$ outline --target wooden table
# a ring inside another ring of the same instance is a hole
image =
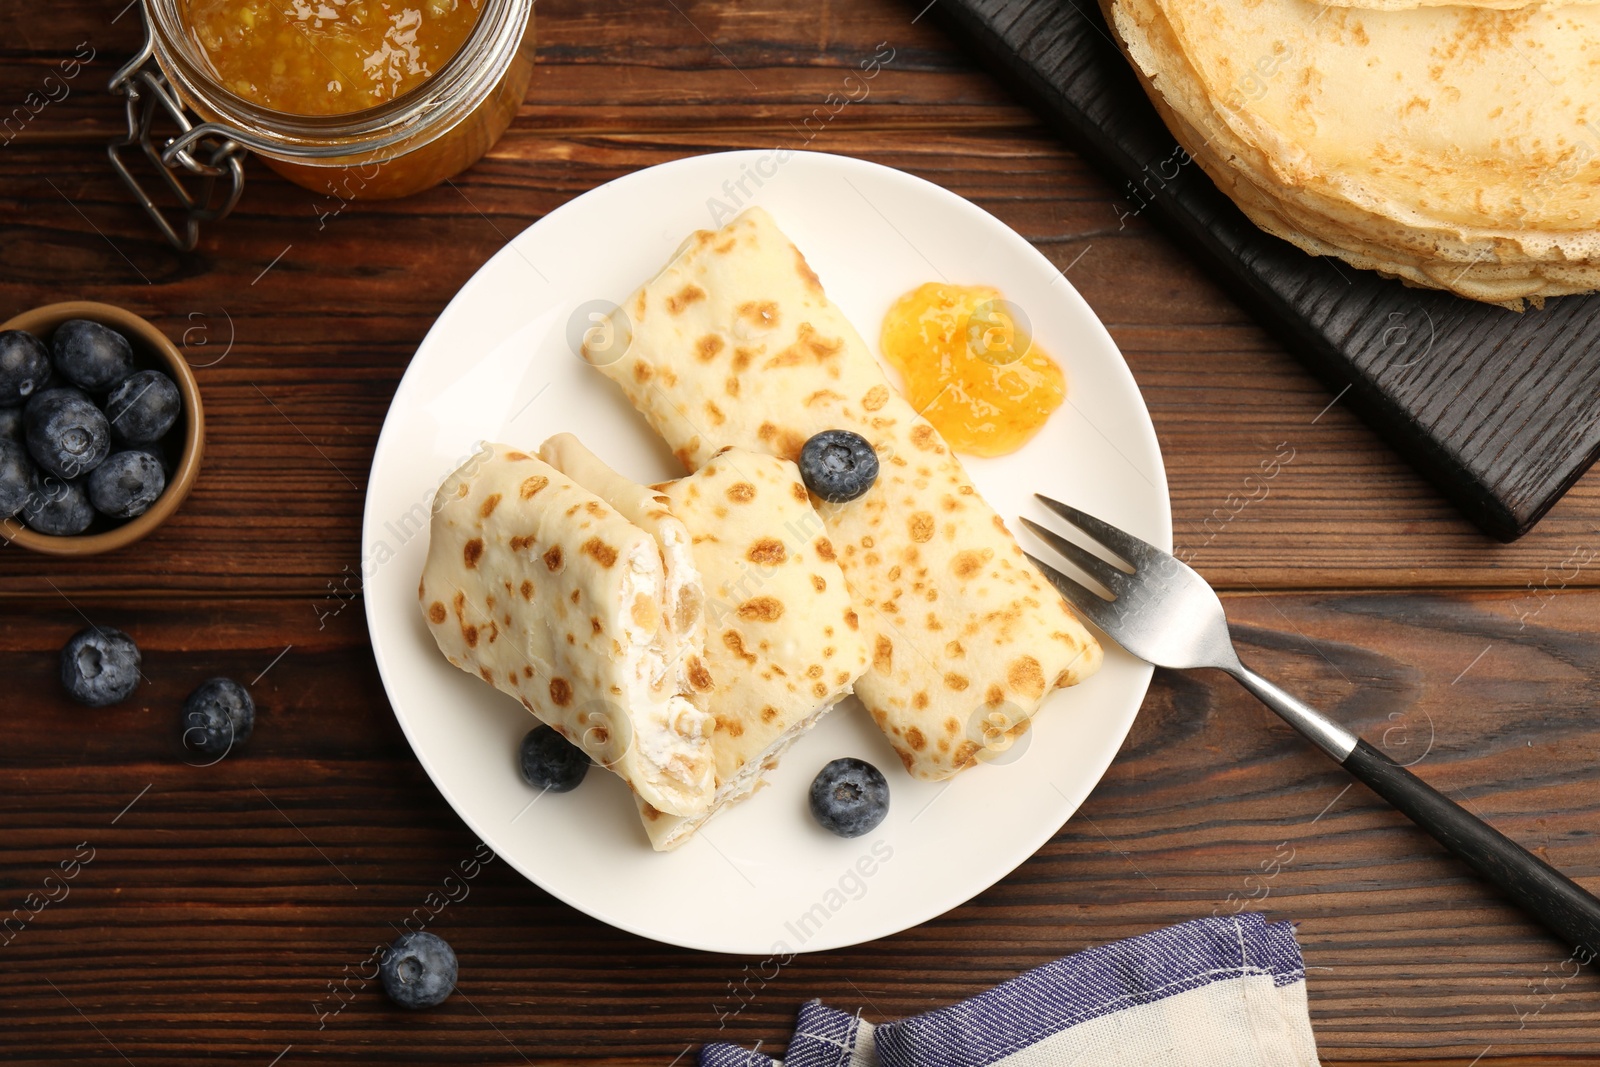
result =
[[[1394,813],[1223,679],[1160,672],[1123,752],[1082,810],[1036,857],[977,899],[926,925],[870,945],[799,958],[768,982],[746,981],[746,960],[667,948],[611,929],[556,902],[496,861],[429,922],[462,957],[460,994],[434,1013],[403,1014],[360,976],[366,959],[478,846],[420,769],[390,712],[368,646],[357,577],[363,489],[379,424],[412,351],[452,294],[507,238],[582,191],[638,168],[706,150],[799,144],[801,125],[883,41],[895,55],[868,95],[831,117],[809,146],[901,167],[969,197],[1011,224],[1060,266],[1109,326],[1143,388],[1167,459],[1178,543],[1225,595],[1238,634],[1260,666],[1579,879],[1600,885],[1600,477],[1591,475],[1522,543],[1502,547],[1477,534],[1140,218],[1120,229],[1116,194],[974,65],[918,0],[542,0],[536,81],[513,129],[485,161],[449,185],[398,203],[338,205],[252,166],[243,205],[190,255],[166,248],[108,170],[103,147],[123,120],[103,83],[137,44],[137,16],[121,0],[66,0],[0,10],[0,103],[8,110],[44,87],[59,99],[0,132],[0,311],[83,297],[127,305],[183,341],[205,395],[210,441],[194,496],[160,533],[124,553],[75,563],[0,550],[1,905],[20,907],[62,861],[93,854],[69,888],[0,947],[0,1059],[31,1063],[563,1062],[666,1064],[710,1036],[781,1046],[797,1005],[814,996],[885,1019],[944,1005],[1062,954],[1220,909],[1253,908],[1300,923],[1314,1025],[1325,1063],[1600,1063],[1600,980]],[[135,636],[150,680],[125,706],[94,712],[66,702],[55,679],[58,648],[88,618]],[[218,673],[253,682],[263,712],[248,754],[204,770],[184,765],[178,746],[177,706],[194,683]],[[45,79],[84,47],[95,54],[64,95]],[[1262,493],[1244,485],[1261,459],[1293,455]]]

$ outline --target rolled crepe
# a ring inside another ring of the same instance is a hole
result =
[[[727,445],[795,459],[807,438],[824,429],[849,429],[866,437],[880,455],[881,473],[869,493],[850,503],[817,507],[828,529],[813,542],[820,557],[836,555],[871,641],[872,665],[854,687],[912,775],[927,779],[947,778],[1019,736],[1049,689],[1078,683],[1099,667],[1102,649],[1056,593],[1028,563],[1002,521],[981,497],[938,432],[898,395],[858,333],[829,299],[804,258],[764,211],[750,208],[719,231],[694,233],[668,266],[615,312],[615,336],[629,338],[621,358],[586,351],[587,359],[618,384],[690,471]]]
[[[703,658],[704,630],[701,581],[690,547],[689,535],[682,522],[670,512],[667,499],[661,492],[634,482],[617,473],[586,448],[573,434],[561,433],[547,440],[541,447],[538,457],[605,501],[631,523],[653,536],[660,548],[664,570],[664,624],[660,631],[664,664],[675,680],[679,691],[712,687]]]
[[[546,463],[503,445],[488,445],[443,483],[436,498],[419,598],[430,630],[449,662],[500,689],[621,777],[653,807],[681,816],[706,810],[714,791],[708,716],[658,678],[668,677],[659,642],[665,575],[657,542],[600,499]]]
[[[672,512],[689,530],[704,589],[708,630],[705,653],[715,685],[708,691],[695,691],[690,699],[712,716],[711,748],[717,787],[707,812],[687,818],[662,814],[640,797],[638,806],[655,849],[673,849],[688,839],[712,814],[754,793],[785,750],[846,694],[871,661],[866,638],[838,563],[821,555],[816,545],[824,523],[811,505],[795,464],[764,454],[725,449],[691,476],[655,487],[669,499]]]

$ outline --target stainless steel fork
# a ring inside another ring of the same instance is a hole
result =
[[[1591,962],[1600,951],[1600,900],[1564,875],[1462,808],[1356,735],[1243,665],[1234,648],[1221,601],[1203,578],[1176,557],[1078,509],[1040,495],[1039,501],[1125,562],[1131,571],[1112,565],[1098,555],[1023,517],[1022,522],[1045,543],[1112,593],[1110,601],[1030,554],[1028,558],[1081,614],[1130,653],[1157,666],[1175,669],[1215,668],[1227,672],[1278,715],[1574,948],[1581,962]]]

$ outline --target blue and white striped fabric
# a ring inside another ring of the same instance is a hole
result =
[[[872,1025],[855,1015],[812,1002],[803,1007],[783,1061],[735,1045],[710,1043],[701,1050],[700,1067],[1064,1067],[1069,1064],[1127,1067],[1317,1067],[1318,1061],[1307,1010],[1304,965],[1289,922],[1268,923],[1257,913],[1197,920],[1069,956],[1024,974],[958,1005],[897,1022]]]

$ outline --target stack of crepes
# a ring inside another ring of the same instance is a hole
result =
[[[1151,97],[1181,145],[1258,226],[1314,254],[1336,256],[1355,266],[1508,308],[1600,287],[1600,115],[1588,114],[1600,92],[1600,6],[1584,2],[1505,0],[1339,0],[1102,0],[1108,17]],[[1185,160],[1181,156],[1143,182],[1152,196]]]

